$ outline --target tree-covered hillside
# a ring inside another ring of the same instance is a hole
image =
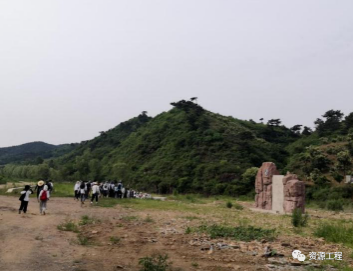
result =
[[[51,178],[57,180],[76,180],[80,179],[103,180],[110,180],[123,179],[124,183],[133,187],[149,191],[165,193],[175,191],[182,192],[197,192],[211,194],[219,194],[226,193],[231,195],[248,193],[252,188],[253,177],[256,172],[256,168],[264,161],[274,161],[280,168],[284,168],[287,163],[288,155],[284,148],[299,138],[300,134],[281,125],[279,120],[272,120],[265,124],[239,120],[232,117],[227,117],[207,111],[196,103],[184,100],[173,104],[173,109],[150,119],[145,112],[137,117],[125,122],[93,139],[82,143],[72,152],[53,160],[48,160],[40,165],[17,166],[7,165],[2,170],[2,174],[9,177],[26,178]]]
[[[66,144],[57,146],[49,144],[42,142],[33,142],[17,146],[2,148],[0,148],[0,165],[12,163],[29,164],[27,163],[35,164],[42,163],[44,158],[45,159],[54,157],[58,157],[67,153],[73,150],[76,144]]]

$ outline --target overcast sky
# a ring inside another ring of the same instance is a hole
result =
[[[96,137],[99,131],[107,130],[145,110],[152,116],[171,109],[170,102],[197,96],[201,105],[211,111],[241,119],[280,118],[287,127],[299,124],[313,126],[313,121],[329,109],[340,109],[346,114],[353,111],[353,0],[347,0],[275,0],[158,0],[98,0],[0,0],[0,147],[9,146],[34,141],[43,141],[54,144],[78,142]]]

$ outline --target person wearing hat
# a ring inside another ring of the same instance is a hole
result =
[[[38,198],[41,191],[44,187],[44,183],[45,184],[43,180],[40,180],[37,184],[34,190],[35,191],[37,191],[37,198]]]
[[[100,189],[98,184],[96,183],[98,182],[93,182],[92,185],[92,194],[91,203],[92,205],[95,198],[96,201],[96,205],[98,202],[98,197],[100,193]]]
[[[19,214],[21,214],[22,210],[25,214],[27,211],[27,209],[29,201],[29,195],[33,193],[33,192],[29,185],[25,185],[24,189],[25,190],[21,191],[21,195],[19,199],[21,202],[21,204],[19,210]]]

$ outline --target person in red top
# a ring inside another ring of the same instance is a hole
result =
[[[48,186],[46,185],[45,184],[43,190],[41,190],[39,194],[38,199],[40,210],[40,214],[46,215],[47,204],[48,199],[49,201],[50,194],[49,196]]]

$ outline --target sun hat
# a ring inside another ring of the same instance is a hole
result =
[[[44,185],[44,181],[42,180],[41,179],[38,183],[38,186],[43,186]]]

